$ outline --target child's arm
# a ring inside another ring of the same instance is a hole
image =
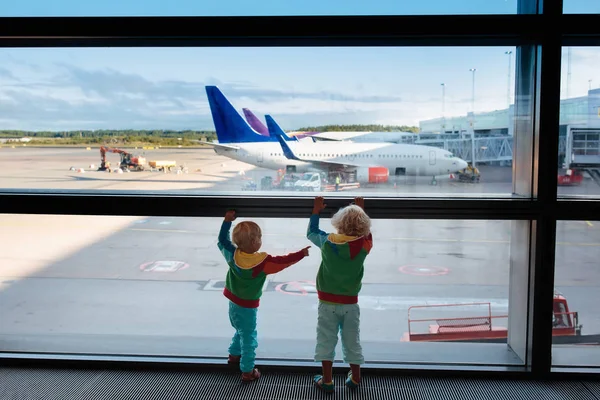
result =
[[[233,259],[236,248],[231,241],[229,233],[232,223],[236,218],[235,211],[227,211],[219,233],[218,240],[218,247],[225,258],[229,263]]]
[[[295,264],[301,260],[305,257],[309,255],[308,249],[311,247],[309,246],[299,251],[283,256],[274,256],[268,255],[264,262],[264,268],[261,270],[267,275],[276,273],[281,271]],[[255,271],[256,275],[260,271]]]
[[[313,243],[320,248],[327,241],[328,235],[325,231],[320,230],[319,225],[320,213],[326,206],[323,197],[315,197],[314,204],[312,214],[310,218],[307,233],[307,238]]]

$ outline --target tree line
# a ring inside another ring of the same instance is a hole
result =
[[[38,144],[42,145],[59,144],[71,145],[98,144],[141,145],[148,144],[167,146],[187,146],[196,145],[200,142],[217,140],[216,131],[194,130],[137,130],[133,129],[117,130],[105,129],[101,130],[43,131],[9,130],[0,130],[0,138],[31,138],[30,144]],[[372,125],[323,125],[325,126],[304,127],[294,131],[327,132],[352,131],[366,131],[389,132],[399,131],[412,132],[418,132],[418,127],[402,126]]]

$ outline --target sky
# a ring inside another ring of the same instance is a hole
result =
[[[249,108],[259,116],[270,114],[286,129],[328,124],[365,124],[370,123],[418,126],[419,120],[458,115],[465,115],[472,108],[473,73],[468,69],[475,68],[475,112],[506,109],[509,86],[509,61],[511,65],[510,81],[511,101],[514,96],[515,49],[506,47],[411,48],[108,48],[0,49],[0,129],[47,130],[104,129],[214,129],[206,98],[205,85],[217,85],[240,112],[243,107]],[[217,2],[178,0],[106,0],[99,2],[64,0],[22,0],[3,4],[0,16],[171,15],[258,15],[510,13],[516,12],[516,0],[466,0],[459,2],[440,0],[417,2],[405,0],[384,0],[368,2],[351,0],[257,1],[224,0]],[[571,73],[570,96],[584,95],[591,83],[594,89],[600,84],[596,66],[600,63],[600,48],[574,48],[571,54]],[[566,7],[573,3],[584,9],[600,8],[597,3],[586,0],[565,0]],[[563,75],[566,83],[566,67]]]

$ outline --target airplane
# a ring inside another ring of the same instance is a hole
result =
[[[277,143],[277,139],[269,135],[267,136],[261,134],[250,127],[246,123],[227,99],[217,86],[205,86],[213,120],[216,130],[222,132],[222,136],[218,136],[218,141],[222,146],[231,143],[262,142],[268,142]],[[238,131],[240,122],[246,126],[244,131]],[[299,139],[286,136],[284,140],[296,141]]]
[[[331,132],[324,132],[301,131],[297,132],[287,132],[287,136],[300,139],[312,137],[313,141],[320,140],[340,141],[349,140],[356,142],[379,142],[402,143],[408,138],[413,138],[416,134],[409,132],[374,132],[370,131],[358,132],[341,132],[337,131]],[[269,136],[268,129],[251,110],[244,108],[243,111],[247,122],[253,129],[262,135]]]
[[[287,172],[334,171],[354,172],[359,182],[368,181],[370,172],[374,169],[387,168],[391,175],[432,176],[432,184],[437,184],[436,176],[457,172],[467,167],[467,162],[442,149],[428,146],[408,144],[338,142],[328,141],[291,141],[270,115],[267,121],[271,141],[254,131],[216,87],[206,86],[207,94],[219,143],[212,143],[217,154],[259,167],[275,170],[285,169]],[[282,147],[282,142],[287,145],[288,150]]]

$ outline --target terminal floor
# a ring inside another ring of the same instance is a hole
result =
[[[517,379],[462,378],[420,375],[378,375],[365,371],[360,388],[352,392],[344,386],[344,376],[341,372],[334,377],[335,393],[327,395],[318,391],[311,385],[312,375],[308,373],[263,370],[263,377],[258,381],[250,383],[241,383],[239,374],[234,372],[167,369],[163,370],[117,369],[100,370],[94,369],[56,369],[0,368],[0,399],[144,399],[209,399],[213,400],[228,399],[274,400],[311,399],[458,399],[462,400],[507,399],[515,400],[526,399],[554,400],[567,399],[600,400],[600,381],[575,380],[541,381]]]

